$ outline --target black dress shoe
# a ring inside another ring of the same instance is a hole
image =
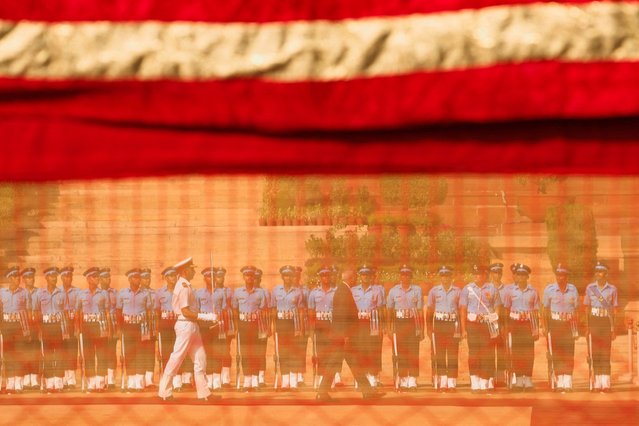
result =
[[[378,392],[374,391],[372,392],[368,392],[363,394],[363,399],[368,400],[373,400],[380,399],[386,395],[386,393],[384,392]]]
[[[316,400],[320,402],[329,402],[333,400],[333,398],[328,393],[324,392],[320,393],[317,393],[315,397]]]

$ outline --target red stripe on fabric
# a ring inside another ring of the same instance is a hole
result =
[[[485,122],[530,119],[591,118],[639,115],[639,63],[570,63],[545,62],[500,66],[462,71],[426,73],[345,81],[329,82],[277,83],[253,79],[199,82],[156,81],[152,82],[124,81],[115,82],[59,81],[44,81],[0,79],[0,114],[13,116],[62,117],[139,125],[155,125],[205,128],[242,129],[278,132],[388,129],[433,124],[464,122]]]
[[[639,174],[639,146],[638,119],[559,122],[515,123],[496,125],[477,125],[403,132],[384,132],[294,136],[280,136],[225,132],[186,131],[173,129],[111,126],[99,123],[38,119],[13,119],[1,118],[0,132],[9,143],[0,144],[3,166],[0,170],[0,180],[36,180],[79,179],[195,173],[381,173],[386,172],[471,173],[552,173]]]
[[[59,21],[142,21],[149,20],[172,21],[237,22],[282,22],[300,20],[333,20],[379,16],[394,16],[480,8],[499,5],[545,3],[549,2],[533,0],[343,0],[232,0],[212,3],[208,0],[117,0],[88,2],[84,0],[21,0],[0,2],[0,19],[15,20],[30,20],[50,22]],[[559,3],[575,4],[592,2],[590,0],[573,0]]]

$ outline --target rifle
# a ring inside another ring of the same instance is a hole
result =
[[[314,331],[311,338],[312,340],[312,355],[313,377],[313,388],[317,390],[317,387],[318,367],[317,344],[316,341],[316,334]]]
[[[162,338],[161,333],[158,329],[158,346],[160,374],[161,375],[163,375],[164,371],[163,355],[162,346]]]
[[[433,377],[433,386],[435,390],[439,389],[438,371],[437,362],[436,339],[434,331],[431,332],[431,336],[432,362],[431,362]]]
[[[78,344],[79,346],[79,352],[81,360],[80,367],[81,365],[81,390],[83,393],[85,389],[86,369],[85,358],[84,353],[83,334],[81,331],[79,334]]]
[[[236,389],[240,391],[240,374],[241,364],[240,333],[238,329],[236,337]]]
[[[594,368],[592,356],[592,336],[590,332],[588,332],[588,339],[587,350],[588,348],[587,357],[587,361],[589,368],[588,367],[589,381],[589,390],[592,391],[594,386],[593,380],[594,378]]]
[[[548,363],[548,379],[551,389],[555,390],[555,380],[554,365],[554,361],[552,351],[552,342],[551,333],[549,329],[547,332],[547,350],[546,355]]]
[[[397,337],[396,332],[393,332],[393,372],[395,389],[398,393],[399,389],[399,381],[400,383],[399,374],[399,365],[397,347]]]
[[[275,368],[274,389],[278,389],[279,376],[278,372],[281,373],[279,353],[279,345],[278,334],[276,331],[274,334],[274,366]]]
[[[121,392],[125,392],[125,379],[126,375],[125,346],[123,332],[121,335]]]
[[[4,349],[4,342],[3,335],[4,334],[0,333],[0,389],[1,391],[2,384],[5,374],[5,368]]]
[[[40,332],[39,338],[40,342],[41,356],[41,360],[40,379],[41,377],[40,384],[40,388],[41,392],[44,392],[45,388],[44,384],[45,380],[45,375],[44,371],[45,367],[45,359],[43,345],[43,341],[42,332]]]
[[[513,370],[512,363],[512,334],[509,330],[507,337],[507,355],[508,357],[506,375],[506,385],[507,389],[512,389],[512,379],[514,374],[512,370]]]

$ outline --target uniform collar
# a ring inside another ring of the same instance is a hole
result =
[[[531,283],[527,283],[525,288],[522,290],[519,285],[515,284],[514,287],[516,289],[522,291],[520,292],[525,292],[533,289],[532,288],[530,284]]]

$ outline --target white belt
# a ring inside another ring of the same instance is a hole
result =
[[[358,311],[358,319],[362,319],[367,320],[371,319],[371,311]]]
[[[73,320],[75,317],[75,311],[71,310],[67,311],[68,313],[68,315],[69,319]]]
[[[3,316],[3,320],[6,322],[18,322],[22,319],[20,319],[20,314],[18,313],[4,313]]]
[[[496,322],[499,318],[497,313],[483,314],[475,314],[477,313],[468,312],[467,315],[467,320],[471,322],[477,322],[481,323]]]
[[[294,311],[278,311],[277,314],[277,319],[284,320],[291,320],[295,318],[295,314]]]
[[[407,319],[414,318],[414,310],[410,309],[397,309],[399,310],[395,310],[395,314],[396,318],[401,319]]]
[[[511,311],[509,315],[510,318],[517,321],[528,321],[530,320],[532,315],[530,311]]]
[[[240,312],[239,315],[239,317],[240,321],[244,321],[248,322],[257,321],[258,317],[258,313],[244,313]]]
[[[174,311],[161,311],[161,319],[164,320],[175,320],[176,318],[176,313],[175,315]]]
[[[452,322],[457,320],[457,314],[454,312],[435,312],[434,316],[436,320],[443,321],[448,321]]]
[[[42,317],[42,322],[45,323],[49,324],[50,323],[56,323],[60,322],[60,315],[62,314],[43,314]]]
[[[144,317],[144,315],[123,315],[124,319],[124,322],[128,324],[137,324],[142,322]]]
[[[609,311],[608,310],[604,308],[600,308],[592,307],[591,310],[591,314],[592,316],[601,317],[606,317],[609,315]]]
[[[100,320],[100,315],[98,314],[83,314],[83,321],[86,322],[99,322]]]
[[[552,313],[551,311],[551,318],[552,320],[561,321],[570,321],[574,318],[574,314],[573,313],[561,312],[557,312],[553,311]]]
[[[330,311],[316,311],[316,319],[320,321],[332,321],[332,312]]]

